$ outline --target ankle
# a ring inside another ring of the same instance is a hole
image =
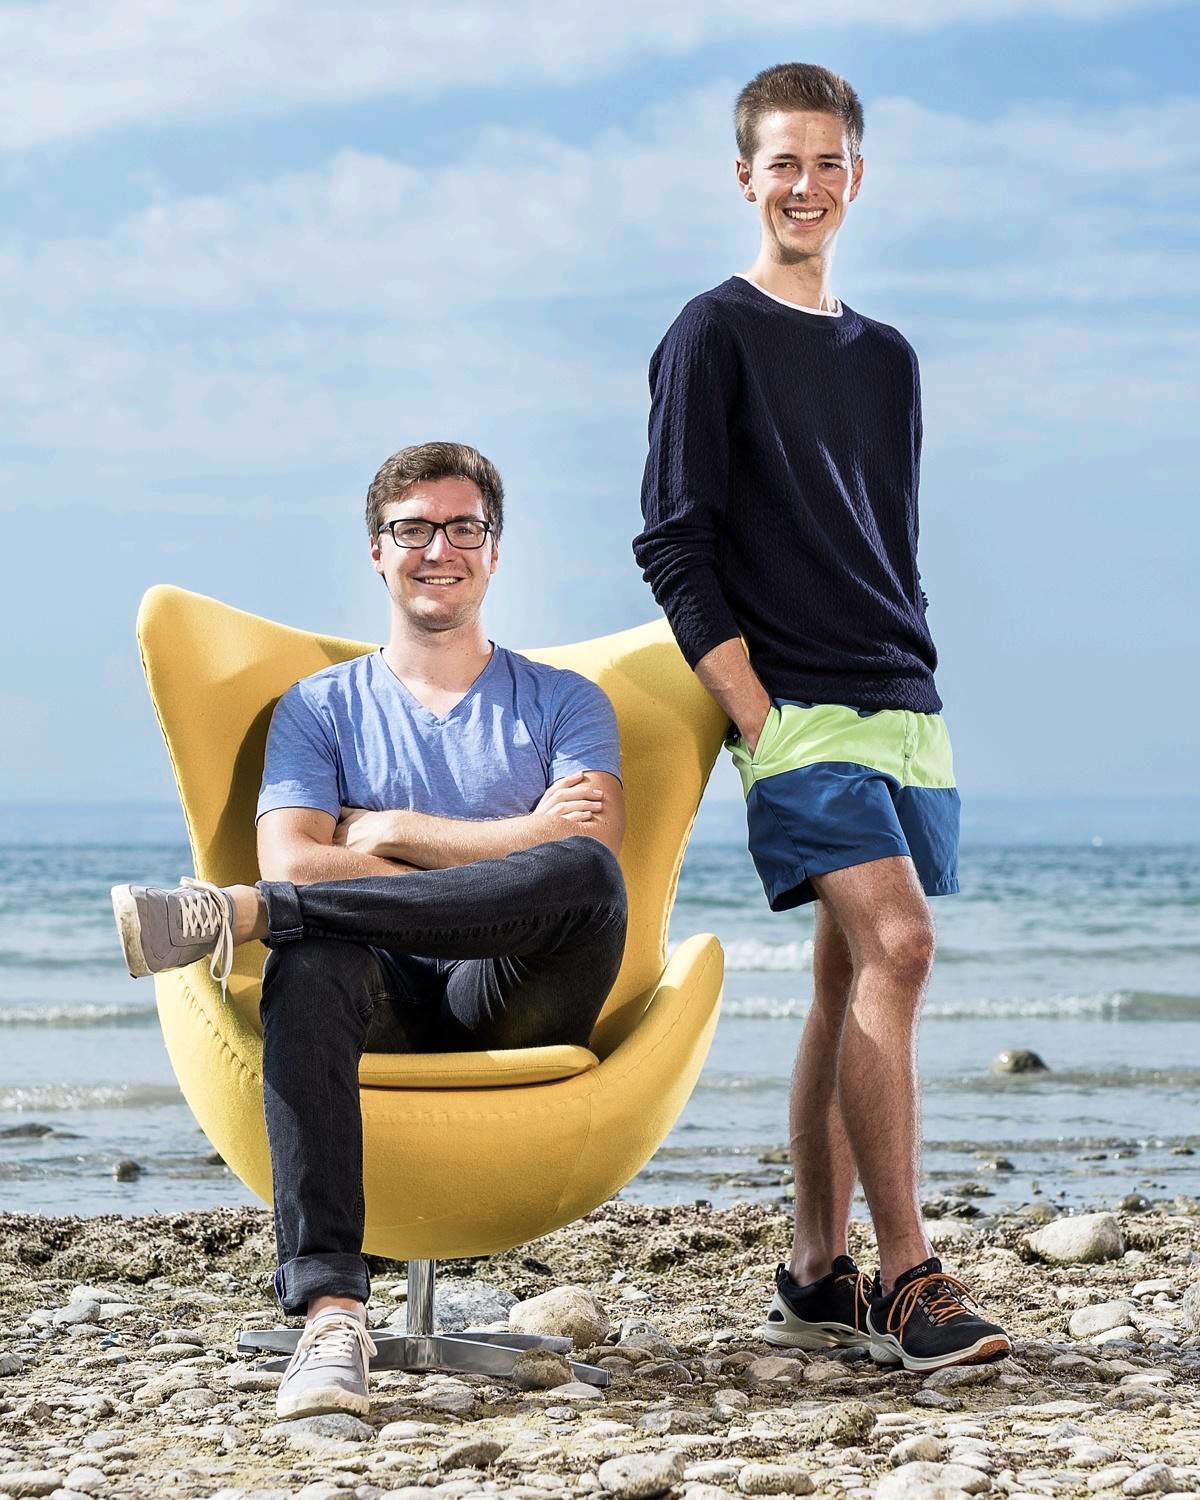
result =
[[[238,944],[257,939],[261,940],[267,936],[267,927],[265,901],[256,887],[251,885],[237,885],[226,888],[226,893],[232,901],[234,909],[233,929],[234,943]]]
[[[331,1310],[336,1310],[348,1313],[356,1318],[365,1328],[366,1324],[366,1309],[364,1303],[352,1298],[328,1295],[311,1299],[307,1305],[306,1319],[311,1322],[319,1313]]]
[[[834,1258],[849,1252],[844,1248],[815,1252],[808,1250],[794,1252],[788,1266],[789,1273],[798,1285],[808,1285],[831,1273]]]

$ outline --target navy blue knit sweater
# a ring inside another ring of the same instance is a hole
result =
[[[843,306],[840,318],[813,314],[782,304],[741,278],[733,277],[687,303],[651,358],[649,445],[642,495],[645,528],[634,542],[634,553],[691,666],[721,642],[744,635],[753,666],[772,697],[929,712],[942,708],[933,680],[937,657],[927,626],[916,560],[921,422],[918,366],[914,352],[899,332]]]

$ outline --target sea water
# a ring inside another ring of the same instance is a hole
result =
[[[988,1207],[1043,1198],[1058,1205],[1115,1204],[1128,1192],[1165,1197],[1200,1194],[1200,845],[1084,844],[1011,847],[969,842],[963,850],[961,895],[934,902],[940,946],[921,1029],[925,1197],[945,1196],[969,1181],[991,1189]],[[160,1035],[151,981],[132,981],[123,969],[107,889],[121,880],[172,885],[191,866],[185,844],[143,836],[137,842],[45,843],[0,848],[0,1209],[52,1214],[167,1211],[255,1201],[213,1155],[179,1094]],[[710,838],[688,852],[671,927],[672,943],[696,932],[716,932],[727,954],[721,1024],[698,1086],[668,1140],[623,1196],[652,1202],[783,1200],[787,1167],[774,1159],[785,1142],[789,1068],[811,999],[812,910],[771,915],[742,843]],[[992,1074],[988,1064],[1002,1049],[1036,1050],[1048,1071],[1022,1076]],[[141,1175],[121,1183],[111,1173],[120,1158],[138,1162]]]

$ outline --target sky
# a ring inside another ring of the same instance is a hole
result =
[[[171,796],[169,771],[138,667],[132,627],[141,593],[169,581],[293,625],[375,642],[386,633],[386,596],[367,559],[362,497],[377,466],[396,448],[437,437],[472,442],[497,463],[507,484],[505,540],[486,615],[491,636],[515,648],[579,640],[654,618],[657,609],[631,558],[645,443],[647,359],[683,303],[754,260],[757,220],[734,186],[731,105],[746,79],[776,61],[818,61],[851,79],[866,106],[865,181],[840,237],[832,289],[857,310],[900,327],[920,357],[924,397],[921,564],[963,796],[1194,794],[1200,741],[1195,574],[1200,563],[1194,460],[1200,276],[1200,13],[1150,0],[833,0],[668,4],[421,4],[44,0],[0,6],[0,517],[6,539],[0,745],[5,798],[61,800]]]

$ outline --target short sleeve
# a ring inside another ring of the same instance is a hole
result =
[[[257,805],[256,820],[266,812],[285,807],[309,808],[324,811],[336,818],[340,817],[342,804],[338,756],[331,725],[301,692],[301,684],[296,684],[286,692],[276,705],[269,729],[262,781]]]
[[[620,744],[616,716],[609,698],[596,684],[574,672],[562,671],[550,731],[549,760],[549,777],[552,782],[576,772],[598,771],[608,773],[620,778]]]

